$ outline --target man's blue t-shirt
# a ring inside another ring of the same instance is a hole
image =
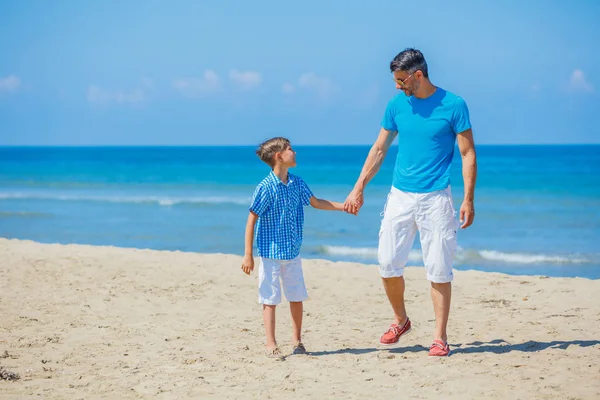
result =
[[[388,103],[382,123],[384,129],[398,132],[398,152],[393,177],[393,186],[402,191],[424,193],[445,189],[450,183],[450,168],[453,157],[457,134],[471,128],[468,107],[462,98],[438,87],[435,92],[427,98],[423,99],[412,96],[408,97],[403,93],[399,93]]]

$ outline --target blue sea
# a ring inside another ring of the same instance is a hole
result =
[[[209,253],[243,254],[244,231],[250,199],[255,187],[270,170],[255,156],[253,147],[0,147],[0,236],[51,243],[73,243]],[[600,278],[600,146],[478,146],[478,177],[476,189],[476,217],[473,227],[459,231],[459,249],[455,269],[491,271],[515,274]],[[391,183],[393,166],[397,149],[393,147],[380,171],[366,189],[365,205],[358,216],[312,209],[306,209],[303,257],[355,261],[375,265],[380,215]],[[343,202],[353,185],[369,150],[368,146],[296,146],[298,166],[292,172],[303,177],[317,197]],[[455,152],[452,176],[452,189],[456,209],[460,207],[463,191],[459,153]],[[409,262],[413,265],[422,265],[418,235]]]

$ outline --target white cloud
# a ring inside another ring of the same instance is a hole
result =
[[[147,78],[143,78],[141,81],[141,85],[144,87],[149,88],[149,89],[154,87],[154,83],[152,79]]]
[[[593,85],[588,81],[587,81],[583,71],[580,69],[575,69],[572,73],[570,78],[569,85],[569,90],[573,92],[585,92],[590,93],[594,91]]]
[[[298,82],[298,87],[314,91],[320,99],[324,100],[329,98],[334,92],[334,88],[331,82],[327,78],[321,77],[311,72],[301,75]]]
[[[148,100],[147,92],[141,88],[136,88],[130,91],[113,91],[104,89],[96,85],[90,85],[88,88],[86,98],[91,104],[98,105],[108,105],[112,103],[133,105],[142,103]],[[148,89],[148,82],[147,82],[141,84]]]
[[[14,92],[18,91],[21,86],[21,80],[17,76],[11,75],[10,76],[4,77],[5,78],[0,77],[0,93],[5,92]]]
[[[193,97],[200,97],[218,91],[220,87],[220,80],[217,74],[211,70],[205,70],[203,74],[202,78],[182,78],[175,81],[173,85],[176,89],[186,96]]]
[[[286,83],[282,86],[282,92],[285,94],[290,94],[295,92],[295,88],[292,84]]]
[[[252,71],[239,71],[236,69],[232,69],[229,74],[229,79],[244,89],[251,89],[256,87],[260,85],[262,81],[262,78],[260,73]]]

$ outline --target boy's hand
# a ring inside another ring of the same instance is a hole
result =
[[[253,270],[254,268],[254,258],[251,256],[244,256],[244,257],[241,269],[243,270],[243,272],[249,275]]]
[[[364,196],[363,192],[355,188],[351,192],[346,199],[344,205],[344,211],[353,215],[357,215],[360,209],[364,203]]]

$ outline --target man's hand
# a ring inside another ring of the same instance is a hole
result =
[[[254,269],[254,258],[251,256],[244,256],[243,262],[241,268],[245,274],[249,275]]]
[[[364,196],[362,191],[355,189],[348,195],[345,201],[344,206],[344,211],[353,215],[357,215],[360,209],[364,203]]]
[[[464,200],[460,209],[460,222],[462,223],[461,228],[467,228],[473,223],[474,217],[474,207],[473,203],[475,186],[477,171],[477,163],[472,131],[470,128],[457,135],[457,140],[462,159],[462,169],[464,185]]]
[[[377,139],[371,148],[363,166],[359,177],[353,189],[348,196],[344,204],[344,211],[352,214],[357,215],[364,202],[363,192],[369,182],[376,174],[379,170],[390,147],[398,132],[389,130],[382,127],[380,131]]]
[[[460,208],[460,216],[461,228],[464,229],[468,227],[473,223],[475,214],[474,209],[473,200],[464,200]]]

